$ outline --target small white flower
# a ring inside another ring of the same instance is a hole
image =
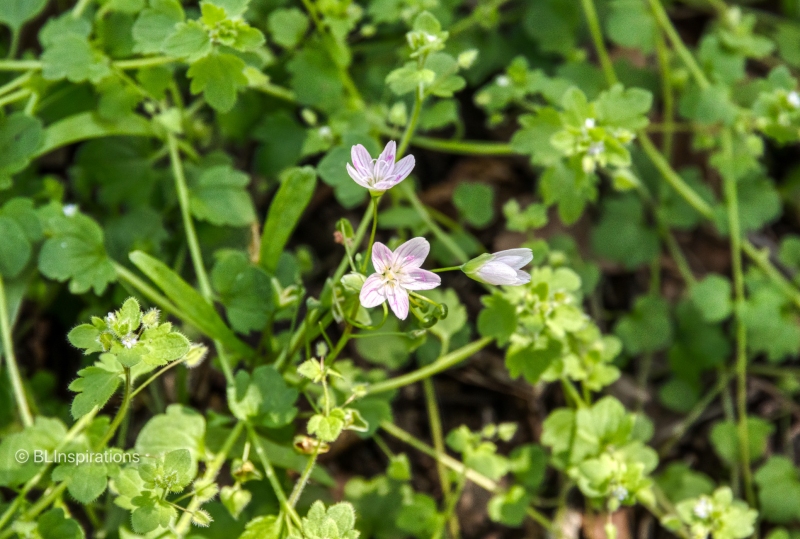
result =
[[[480,282],[495,285],[521,285],[530,282],[531,276],[520,269],[525,266],[533,259],[532,251],[526,247],[501,251],[493,254],[485,254],[469,261],[462,266],[462,271],[471,278]]]
[[[67,217],[73,217],[77,214],[78,210],[78,206],[75,204],[68,204],[63,206],[62,210],[63,214]]]
[[[121,342],[122,344],[125,348],[130,349],[138,343],[138,337],[132,334],[129,334],[122,338]]]
[[[364,146],[359,144],[352,147],[351,154],[353,164],[347,163],[346,168],[348,173],[355,182],[371,191],[383,192],[398,184],[408,176],[414,168],[415,162],[413,155],[409,155],[395,163],[396,153],[396,141],[390,141],[377,159],[373,159]]]
[[[618,501],[623,502],[628,498],[629,492],[624,486],[618,486],[613,489],[611,494],[614,499],[615,497]]]
[[[115,313],[111,312],[109,312],[105,318],[105,322],[109,325],[110,325],[116,322],[116,317]]]
[[[586,129],[591,129],[596,127],[596,120],[593,118],[587,118],[584,123],[585,130]]]
[[[800,95],[797,91],[793,91],[788,94],[787,99],[787,100],[792,107],[796,108],[800,108]]]
[[[605,146],[604,142],[600,141],[601,142],[594,143],[588,148],[587,153],[590,157],[596,157],[601,154],[605,152]]]
[[[501,75],[496,78],[496,84],[501,87],[505,87],[509,86],[511,81],[509,77],[504,75]]]
[[[713,510],[713,505],[710,499],[706,497],[702,497],[696,504],[693,509],[694,515],[701,519],[707,519],[711,514]]]
[[[434,35],[430,34],[425,34],[425,36],[426,40],[430,43],[437,41],[438,37]]]
[[[319,128],[318,132],[321,137],[326,138],[330,138],[332,135],[332,129],[328,126],[323,126]]]
[[[372,260],[375,271],[363,284],[359,298],[362,305],[366,308],[376,307],[387,301],[397,317],[403,320],[407,318],[409,309],[409,291],[434,289],[441,284],[441,279],[437,274],[420,268],[430,250],[429,242],[420,236],[410,240],[399,246],[394,252],[380,242],[373,243]]]

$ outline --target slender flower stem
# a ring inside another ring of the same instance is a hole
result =
[[[101,442],[99,447],[105,447],[111,439],[125,417],[131,400],[131,375],[129,367],[124,367],[125,381],[125,387],[121,405],[110,425],[109,428]]]
[[[467,359],[490,344],[494,340],[488,337],[484,337],[449,353],[441,357],[432,363],[406,374],[368,386],[366,390],[367,394],[375,394],[394,390],[427,378],[452,367]]]
[[[296,525],[301,526],[299,517],[293,507],[290,506],[282,487],[269,460],[257,434],[252,425],[248,422],[246,426],[250,440],[263,466],[268,479],[279,502],[281,508],[292,520]]]
[[[33,73],[29,72],[15,78],[11,81],[0,87],[0,95],[4,95],[11,91],[16,89],[23,85],[31,79]]]
[[[450,266],[452,267],[439,268],[431,270],[431,272],[436,273],[440,273],[450,271],[455,271],[459,270],[459,272],[462,268],[462,266]]]
[[[445,523],[449,523],[451,537],[455,538],[459,537],[459,527],[457,515],[455,515],[455,510],[459,500],[460,500],[466,485],[466,477],[462,474],[459,478],[455,491],[446,495],[445,500],[447,501],[442,520],[432,539],[440,539],[444,534]],[[436,465],[443,466],[438,460]],[[441,453],[444,452],[437,448],[437,451]]]
[[[78,0],[77,4],[73,8],[71,14],[72,18],[77,19],[81,17],[86,9],[91,4],[93,0]]]
[[[209,279],[203,263],[202,254],[191,214],[188,188],[175,134],[169,133],[168,138],[168,144],[171,164],[185,231],[191,257],[200,289],[203,296],[208,301],[213,300],[213,294]]]
[[[406,127],[405,131],[398,146],[397,154],[398,158],[404,154],[408,147],[412,137],[416,129],[419,120],[424,97],[422,88],[420,88],[416,91],[415,100],[410,120]]]
[[[648,0],[654,15],[659,25],[666,34],[673,47],[691,73],[695,80],[702,89],[708,88],[710,83],[691,52],[684,43],[670,19],[660,0]]]
[[[137,389],[132,392],[130,396],[131,400],[149,385],[167,371],[180,364],[184,362],[185,358],[178,360],[174,361],[163,367],[151,376],[144,382],[137,387]]]
[[[17,91],[5,96],[0,99],[0,107],[2,107],[24,99],[28,97],[32,93],[30,89],[21,89]]]
[[[119,60],[112,63],[113,67],[123,70],[138,69],[163,65],[174,63],[181,60],[178,58],[167,56],[154,56],[156,57],[137,58],[125,60]]]
[[[0,339],[2,339],[4,356],[5,356],[8,373],[16,402],[23,425],[26,427],[33,425],[33,419],[25,393],[24,388],[18,367],[13,347],[12,333],[4,282],[0,274]]]
[[[731,244],[735,299],[734,300],[734,310],[736,322],[736,352],[737,404],[739,448],[745,491],[749,503],[753,505],[755,501],[750,464],[747,418],[747,367],[746,326],[742,318],[745,299],[744,280],[742,264],[742,247],[737,188],[733,162],[734,158],[732,132],[727,128],[722,135],[722,150],[726,161],[723,176],[724,190],[727,201]]]
[[[419,136],[415,136],[411,138],[410,145],[415,147],[453,154],[462,155],[512,156],[517,155],[512,146],[506,143],[495,142],[477,141],[443,140],[434,138]]]
[[[267,82],[251,87],[254,89],[287,102],[292,103],[296,103],[296,97],[293,91],[274,84],[269,82]]]
[[[317,460],[320,448],[320,444],[318,443],[312,455],[309,459],[303,472],[296,484],[288,500],[288,505],[293,508],[295,507],[305,487],[309,480]]]
[[[619,82],[603,39],[602,30],[594,3],[594,0],[581,0],[584,13],[593,40],[595,44],[595,48],[601,64],[604,75],[609,86],[612,86]]]
[[[672,73],[670,63],[670,52],[662,35],[657,32],[656,41],[656,49],[662,86],[663,112],[663,126],[664,130],[662,152],[669,163],[672,159],[675,127],[675,96],[672,83]]]
[[[0,60],[0,71],[33,71],[42,69],[42,64],[40,61],[30,60]]]
[[[467,261],[469,258],[462,248],[439,226],[431,216],[422,202],[414,191],[413,186],[404,182],[399,186],[405,196],[417,212],[420,217],[431,230],[436,237],[450,252],[457,260],[463,263]]]
[[[384,420],[380,425],[387,433],[404,442],[425,454],[441,462],[446,466],[460,475],[464,475],[466,478],[487,491],[494,493],[499,493],[502,489],[496,482],[472,469],[467,467],[461,462],[444,453],[440,453],[433,448],[422,442],[407,432],[392,423]],[[546,516],[540,513],[530,506],[526,512],[530,517],[549,530],[554,530],[554,525]]]
[[[378,205],[381,195],[372,196],[371,200],[372,214],[373,213],[371,234],[364,259],[362,263],[362,273],[366,273],[370,261],[376,233],[378,220]]]
[[[244,422],[237,422],[212,461],[207,466],[203,476],[203,482],[211,482],[215,480],[233,446],[240,436],[244,427]],[[195,495],[187,506],[185,511],[175,528],[175,532],[178,537],[183,537],[189,530],[193,513],[200,508],[202,504],[198,495]]]

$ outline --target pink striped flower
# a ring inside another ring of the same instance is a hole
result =
[[[375,241],[372,252],[372,260],[375,271],[365,282],[360,293],[360,301],[363,307],[370,308],[383,304],[387,299],[392,310],[399,319],[406,319],[409,311],[409,290],[428,290],[438,287],[442,281],[437,274],[420,268],[430,250],[429,242],[420,236],[410,240],[401,245],[393,252],[385,245]]]
[[[383,192],[398,184],[408,176],[414,168],[415,162],[413,155],[408,155],[395,164],[396,152],[396,145],[395,141],[389,141],[377,159],[373,159],[364,146],[359,144],[352,147],[351,153],[352,165],[348,163],[346,168],[349,175],[358,184],[374,192]]]

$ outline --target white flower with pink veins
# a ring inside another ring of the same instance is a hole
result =
[[[426,290],[438,287],[442,281],[437,274],[420,268],[430,251],[430,244],[422,236],[410,240],[401,245],[393,252],[386,245],[375,241],[372,252],[372,260],[375,271],[364,283],[360,293],[360,303],[367,308],[375,307],[388,301],[390,307],[397,317],[403,320],[407,318],[409,309],[409,291]]]
[[[352,166],[349,162],[346,166],[349,175],[355,182],[373,192],[381,193],[398,184],[410,174],[416,164],[413,155],[408,155],[395,164],[396,152],[396,145],[395,141],[390,141],[377,159],[373,159],[364,146],[359,144],[352,147],[351,152]]]

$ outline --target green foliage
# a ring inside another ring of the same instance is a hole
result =
[[[302,521],[302,535],[290,535],[290,539],[300,539],[304,537],[310,539],[357,539],[360,533],[354,529],[355,521],[355,512],[352,505],[346,502],[335,504],[327,508],[321,501],[316,501],[311,507],[307,515]]]

